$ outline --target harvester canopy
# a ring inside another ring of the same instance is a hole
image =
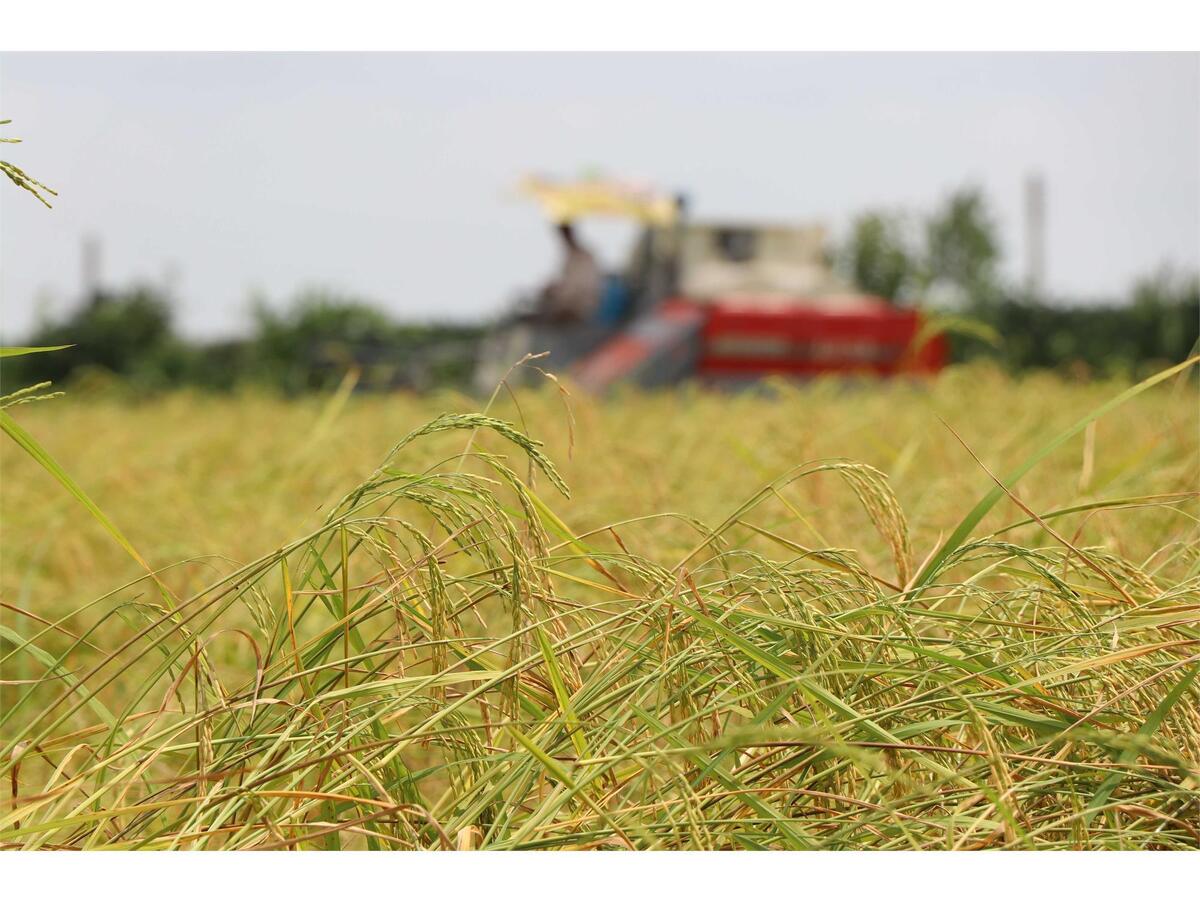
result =
[[[563,223],[590,216],[614,217],[633,220],[649,226],[665,227],[674,224],[678,217],[678,206],[675,198],[655,191],[649,186],[632,182],[601,178],[591,178],[568,182],[558,182],[539,176],[529,176],[521,183],[521,190],[539,203],[545,216],[555,223]]]

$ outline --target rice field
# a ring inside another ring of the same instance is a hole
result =
[[[978,364],[920,384],[781,383],[736,396],[697,389],[590,400],[553,383],[484,402],[448,392],[426,396],[337,394],[296,400],[179,394],[138,402],[81,387],[62,398],[13,408],[1,450],[0,770],[7,802],[0,813],[0,845],[24,849],[1194,849],[1200,846],[1200,412],[1194,375],[1164,374],[1137,386],[1036,374],[1015,378]]]

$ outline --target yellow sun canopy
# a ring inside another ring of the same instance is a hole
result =
[[[677,215],[677,204],[672,197],[658,193],[643,185],[607,179],[590,179],[571,182],[558,182],[536,176],[529,176],[522,182],[521,190],[539,203],[545,216],[555,222],[562,223],[590,216],[603,216],[630,219],[656,226],[668,226],[675,222]]]

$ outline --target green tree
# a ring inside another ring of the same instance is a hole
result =
[[[850,237],[841,255],[842,267],[858,287],[864,291],[895,301],[907,296],[915,286],[919,263],[911,245],[904,221],[898,216],[882,212],[871,211],[858,216],[853,223]]]
[[[276,312],[260,300],[254,304],[255,335],[252,340],[255,376],[290,393],[328,387],[337,381],[363,347],[386,345],[397,329],[384,313],[365,302],[320,291],[309,291],[302,294],[283,312]]]
[[[71,345],[56,354],[42,354],[19,358],[21,376],[28,380],[58,382],[75,372],[87,369],[101,369],[126,378],[145,388],[161,388],[178,381],[186,365],[186,348],[174,332],[169,301],[153,288],[137,287],[127,292],[116,293],[99,292],[62,320],[43,323],[35,329],[29,343],[36,346]]]
[[[1200,338],[1200,274],[1163,266],[1156,271],[1137,280],[1132,291],[1132,315],[1141,326],[1138,337],[1142,347],[1171,362],[1181,360],[1195,351]]]
[[[983,194],[978,188],[968,187],[954,192],[928,221],[926,227],[925,284],[945,283],[965,295],[969,307],[986,307],[996,300],[1000,292],[997,268],[1001,251],[996,225]]]
[[[247,344],[246,376],[291,393],[333,387],[351,366],[362,370],[362,385],[378,387],[427,387],[434,384],[465,384],[470,375],[476,345],[482,332],[478,327],[439,323],[401,323],[368,302],[320,290],[310,290],[299,295],[284,312],[277,312],[259,301],[254,307],[255,333]]]

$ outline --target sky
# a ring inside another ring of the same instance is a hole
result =
[[[117,288],[147,281],[170,289],[181,331],[199,337],[227,336],[248,328],[251,298],[282,306],[304,288],[321,288],[366,299],[405,319],[469,321],[498,314],[517,292],[538,285],[554,267],[558,248],[537,211],[514,187],[530,171],[569,177],[596,170],[689,193],[696,217],[823,222],[839,237],[858,212],[880,208],[924,214],[958,186],[978,185],[986,192],[1000,226],[1007,275],[1020,279],[1025,263],[1021,186],[1030,172],[1046,181],[1046,283],[1050,294],[1072,298],[1119,298],[1136,277],[1164,264],[1200,269],[1200,54],[185,54],[5,54],[0,57],[0,117],[14,120],[2,133],[25,140],[0,152],[60,193],[50,211],[10,185],[0,185],[0,330],[9,342],[25,336],[40,316],[63,315],[82,294],[81,244],[89,234],[100,242],[102,283]],[[582,234],[608,264],[619,264],[632,235],[626,226],[587,224]]]

